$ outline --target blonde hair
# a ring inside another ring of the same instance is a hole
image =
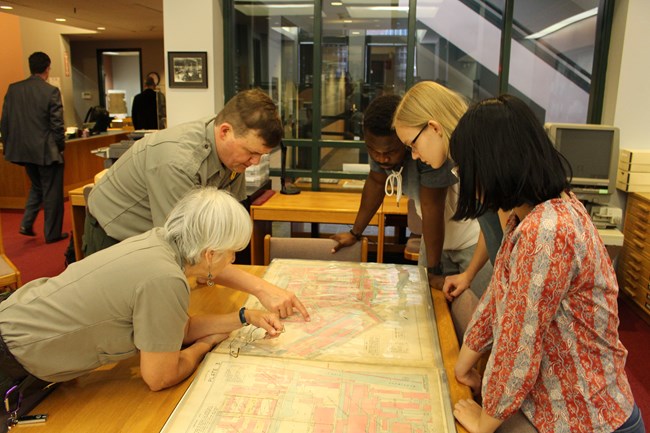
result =
[[[459,120],[468,108],[467,102],[463,96],[437,83],[430,81],[423,81],[417,83],[407,91],[397,108],[393,120],[393,127],[397,125],[409,127],[422,127],[430,120],[434,120],[441,125],[448,145],[451,135]]]
[[[165,238],[168,242],[176,244],[184,263],[194,265],[200,261],[202,253],[208,248],[222,254],[228,251],[239,251],[245,248],[249,243],[252,231],[252,222],[246,209],[233,197],[227,192],[221,191],[214,187],[205,187],[190,190],[176,205],[169,214],[164,226],[166,231]]]

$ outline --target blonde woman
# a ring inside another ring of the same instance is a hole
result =
[[[411,149],[412,158],[418,159],[436,169],[446,168],[451,171],[454,165],[449,156],[449,140],[459,120],[467,109],[467,103],[461,95],[435,82],[424,81],[416,84],[405,94],[394,115],[393,126],[401,142]],[[444,283],[440,285],[449,301],[459,297],[470,285],[475,295],[471,301],[462,301],[465,305],[469,304],[470,313],[487,286],[491,273],[491,265],[486,266],[488,255],[483,231],[488,227],[491,234],[489,238],[490,251],[494,257],[501,241],[501,227],[495,214],[486,216],[486,228],[480,220],[481,231],[477,224],[469,221],[453,221],[451,218],[456,211],[458,188],[457,184],[449,188],[447,195],[444,224],[445,239],[441,261],[446,275]],[[467,249],[461,254],[454,254],[450,252],[468,241],[470,237],[474,247]],[[468,320],[468,316],[461,325],[455,320],[459,337],[464,331],[464,325]],[[424,225],[422,231],[441,229]]]

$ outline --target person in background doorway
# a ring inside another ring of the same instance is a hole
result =
[[[134,97],[131,112],[133,125],[136,130],[146,130],[159,129],[158,120],[158,110],[156,86],[153,78],[148,76],[145,80],[145,89],[139,94]]]
[[[502,243],[495,260],[493,277],[469,324],[455,368],[456,379],[482,395],[482,406],[472,400],[462,400],[455,405],[454,416],[469,432],[505,432],[576,433],[645,432],[643,421],[634,400],[625,371],[627,351],[618,338],[617,280],[609,255],[586,209],[569,188],[571,166],[555,148],[531,109],[515,96],[503,95],[476,103],[461,119],[451,138],[450,150],[460,178],[460,197],[456,219],[477,218],[489,210],[510,212]],[[482,379],[473,367],[485,351],[491,351]]]
[[[53,243],[67,238],[68,234],[63,232],[64,200],[63,190],[65,133],[61,95],[59,89],[45,81],[49,78],[51,61],[48,55],[42,52],[34,52],[29,58],[30,77],[24,80],[10,85],[5,96],[0,128],[4,149],[5,160],[23,166],[31,182],[31,186],[25,207],[24,215],[18,233],[27,236],[36,236],[32,226],[42,205],[44,212],[44,235],[46,243]]]
[[[383,202],[387,191],[399,188],[414,201],[419,214],[422,219],[423,235],[418,264],[427,267],[431,284],[438,289],[442,288],[443,275],[462,273],[468,266],[473,254],[479,234],[479,225],[474,221],[451,221],[451,216],[456,212],[457,179],[451,171],[452,165],[451,160],[437,169],[413,158],[411,150],[402,143],[391,126],[393,117],[401,99],[398,95],[383,95],[374,99],[366,109],[363,123],[365,143],[370,159],[371,170],[363,188],[360,207],[351,231],[332,236],[339,244],[333,249],[335,251],[355,243]],[[491,266],[487,265],[473,285],[479,297],[487,285],[491,272]],[[402,192],[398,191],[396,195],[400,196]]]

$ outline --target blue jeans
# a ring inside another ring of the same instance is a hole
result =
[[[632,413],[625,423],[618,428],[614,433],[644,433],[646,432],[643,420],[640,411],[638,407],[635,403]]]

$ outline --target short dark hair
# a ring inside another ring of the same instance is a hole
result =
[[[44,72],[50,66],[51,62],[50,58],[46,53],[42,52],[35,52],[30,55],[28,60],[29,62],[30,74],[40,74]]]
[[[145,80],[145,87],[154,87],[156,86],[155,82],[153,78],[149,76],[147,76]]]
[[[535,205],[556,197],[569,188],[571,169],[567,160],[556,150],[533,111],[522,100],[510,95],[503,95],[496,98],[488,99],[475,104],[463,115],[451,137],[450,144],[451,156],[458,166],[458,174],[460,178],[460,194],[454,219],[476,218],[489,210],[509,210],[524,204]]]
[[[364,130],[368,131],[374,135],[379,136],[389,136],[395,133],[392,124],[394,114],[402,98],[397,95],[380,95],[371,101],[364,113],[363,126]]]
[[[267,93],[259,89],[252,89],[239,92],[227,102],[225,106],[218,115],[216,120],[217,124],[227,122],[231,124],[236,134],[245,134],[251,130],[255,130],[265,142],[266,147],[273,148],[279,145],[283,134],[283,130],[277,107]]]

